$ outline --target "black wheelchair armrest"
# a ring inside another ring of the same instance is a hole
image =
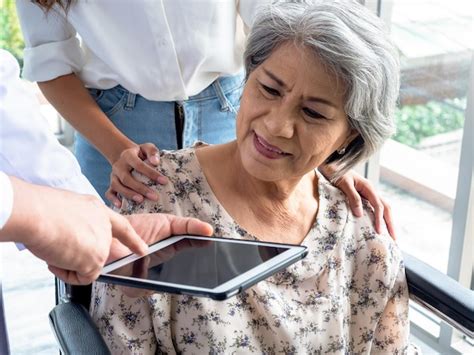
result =
[[[111,353],[87,311],[83,306],[75,303],[68,302],[60,304],[54,307],[49,316],[51,326],[63,354],[84,354],[107,355]]]
[[[406,253],[403,253],[406,271],[407,282],[411,299],[431,311],[440,318],[469,337],[474,337],[474,291],[467,289],[451,278],[416,258]]]

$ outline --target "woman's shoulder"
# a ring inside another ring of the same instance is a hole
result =
[[[376,276],[382,280],[394,280],[402,267],[403,269],[403,259],[401,251],[395,241],[391,238],[386,229],[380,234],[375,231],[374,222],[374,213],[368,202],[363,200],[363,216],[357,218],[351,214],[345,232],[346,236],[345,251],[346,255],[354,254],[353,264],[358,265],[363,265],[368,272]]]
[[[332,184],[319,173],[319,184],[320,206],[323,212],[322,216],[328,222],[335,224],[339,224],[343,229],[343,234],[346,236],[360,237],[357,239],[362,243],[373,243],[392,244],[393,242],[384,225],[383,233],[379,234],[375,233],[375,215],[373,210],[368,201],[362,198],[363,214],[361,217],[354,216],[350,207],[349,201],[343,192]]]
[[[196,173],[200,171],[199,163],[195,160],[194,147],[180,150],[163,150],[159,152],[160,159],[159,164],[153,168],[169,179],[171,183],[169,183],[161,186],[173,186],[175,182],[189,179],[196,175]],[[160,185],[143,174],[133,170],[132,175],[135,179],[152,188],[160,188]]]
[[[375,216],[372,208],[368,202],[363,199],[363,216],[357,217],[352,214],[347,198],[339,189],[329,183],[327,180],[323,179],[320,184],[320,197],[322,212],[322,216],[329,227],[335,228],[336,224],[340,234],[340,247],[345,257],[346,261],[354,265],[366,265],[370,270],[379,271],[384,271],[388,278],[397,273],[402,264],[402,255],[400,250],[395,242],[384,228],[383,232],[379,234],[375,230]]]
[[[369,245],[372,244],[378,244],[383,245],[387,248],[396,247],[396,243],[390,236],[384,223],[382,223],[382,232],[378,234],[375,230],[375,214],[373,209],[368,201],[362,198],[363,213],[361,217],[354,216],[351,212],[349,213],[348,224],[351,228],[352,233],[357,236],[360,243]],[[349,205],[347,201],[347,207],[350,211]]]
[[[143,203],[139,204],[127,199],[122,205],[121,212],[127,214],[148,212],[172,213],[180,215],[185,215],[190,207],[188,205],[201,198],[207,191],[205,187],[204,180],[199,164],[194,153],[194,147],[184,149],[175,151],[167,150],[160,151],[160,160],[158,165],[154,168],[163,175],[167,177],[168,181],[166,184],[162,185],[135,171],[132,174],[134,178],[141,182],[156,192],[159,198],[157,202],[146,199]]]
[[[191,170],[194,170],[199,167],[195,157],[195,152],[196,146],[191,147],[178,150],[164,150],[160,151],[160,163],[157,167],[157,171],[162,171],[168,173],[178,173],[183,174],[188,173],[192,173]]]

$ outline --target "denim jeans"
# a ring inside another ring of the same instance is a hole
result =
[[[90,93],[104,113],[108,116],[112,123],[131,140],[138,144],[149,142],[155,144],[160,150],[172,150],[180,148],[177,143],[182,143],[183,147],[191,146],[198,140],[213,144],[223,143],[234,139],[236,115],[239,105],[243,84],[243,74],[233,76],[221,77],[200,93],[184,101],[174,102],[166,102],[150,101],[137,94],[131,93],[121,86],[117,86],[107,90],[89,89]],[[105,158],[80,134],[76,132],[75,153],[84,174],[90,181],[103,199],[110,183],[111,166]],[[176,123],[175,114],[177,106],[182,110],[184,118],[181,136]]]

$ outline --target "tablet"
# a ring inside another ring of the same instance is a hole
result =
[[[177,294],[209,297],[216,300],[223,300],[235,295],[301,259],[306,256],[307,250],[306,246],[222,238],[182,235],[168,238],[151,245],[145,257],[132,254],[109,264],[104,267],[98,281],[136,287]]]

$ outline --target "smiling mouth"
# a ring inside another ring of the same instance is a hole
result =
[[[292,155],[289,153],[287,153],[265,141],[264,139],[254,132],[254,143],[256,148],[260,153],[268,158],[274,159]]]

